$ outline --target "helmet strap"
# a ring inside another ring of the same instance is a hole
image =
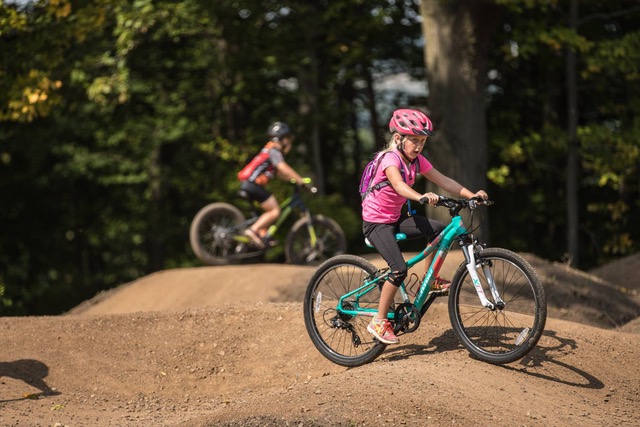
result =
[[[400,134],[400,141],[397,145],[401,154],[404,158],[410,165],[412,162],[412,161],[407,155],[405,152],[404,145],[405,139],[406,141],[406,136],[404,136]]]

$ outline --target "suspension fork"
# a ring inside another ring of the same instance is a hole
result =
[[[482,261],[481,263],[484,274],[487,281],[494,301],[496,306],[500,309],[504,308],[505,304],[501,297],[499,293],[492,273],[491,268],[490,262],[486,261]]]
[[[317,243],[317,238],[313,224],[312,216],[309,210],[305,210],[302,215],[307,221],[307,228],[310,238],[310,242],[312,247],[315,248]]]
[[[475,252],[474,243],[472,242],[465,244],[461,242],[461,247],[467,263],[466,267],[472,280],[473,285],[480,300],[481,305],[492,310],[496,310],[496,305],[489,301],[486,297],[480,280],[478,275],[475,257]],[[484,265],[483,270],[488,281],[494,300],[498,294],[491,274],[487,275],[488,266]]]

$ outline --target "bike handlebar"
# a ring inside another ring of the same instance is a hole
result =
[[[302,182],[303,183],[299,183],[294,179],[290,179],[290,183],[296,186],[301,189],[305,189],[310,192],[314,194],[318,192],[318,191],[317,187],[310,185],[312,182],[311,178],[307,177],[303,177]]]
[[[443,196],[439,195],[439,200],[435,205],[436,207],[443,206],[448,208],[452,217],[458,214],[461,209],[467,208],[473,210],[482,205],[486,206],[490,206],[494,203],[493,201],[484,199],[480,197],[474,197],[470,199],[456,199]],[[425,196],[418,201],[422,204],[426,203],[428,200]]]

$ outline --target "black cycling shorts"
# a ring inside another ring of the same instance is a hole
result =
[[[400,218],[398,222],[390,224],[363,222],[363,232],[370,242],[387,263],[392,273],[399,273],[401,278],[399,282],[406,276],[406,267],[404,258],[401,249],[395,239],[395,233],[404,233],[407,237],[407,239],[426,238],[428,242],[432,241],[444,228],[445,224],[439,221],[430,219],[418,215],[414,215],[409,217],[405,216]],[[401,283],[393,283],[398,287]]]
[[[246,181],[241,182],[241,190],[245,191],[250,199],[262,203],[266,201],[272,194],[263,187],[259,185],[252,182]]]

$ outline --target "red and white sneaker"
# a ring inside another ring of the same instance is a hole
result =
[[[394,344],[399,343],[399,339],[394,333],[393,328],[389,320],[385,319],[378,319],[374,317],[368,325],[367,330],[377,339],[381,342],[387,344]]]
[[[451,284],[449,280],[436,276],[434,281],[430,289],[430,293],[441,295],[448,295]]]

